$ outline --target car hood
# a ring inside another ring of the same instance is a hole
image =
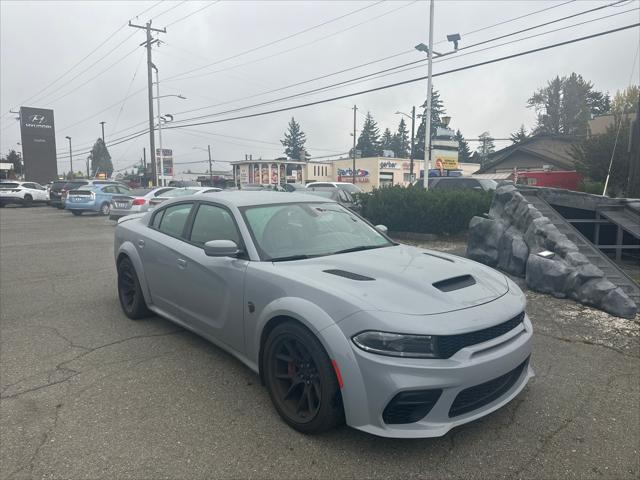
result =
[[[506,294],[509,288],[506,277],[497,271],[475,262],[456,256],[405,245],[397,245],[392,247],[333,255],[304,260],[273,263],[274,267],[287,277],[317,285],[321,285],[337,294],[358,299],[364,309],[373,309],[386,312],[420,315],[438,314],[468,308],[490,302]]]

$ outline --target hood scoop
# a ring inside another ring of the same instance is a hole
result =
[[[323,271],[327,273],[357,281],[374,281],[375,279],[370,277],[347,271],[338,269],[331,269]]]
[[[434,287],[443,292],[449,292],[465,288],[476,284],[475,279],[470,275],[463,275],[439,281],[432,284]]]

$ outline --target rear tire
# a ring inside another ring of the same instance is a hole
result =
[[[31,195],[27,194],[24,197],[23,207],[31,207],[33,199]]]
[[[71,213],[76,216],[80,216],[82,213],[82,211],[76,210],[71,210]]]
[[[107,202],[105,202],[101,205],[100,210],[100,214],[104,216],[108,216],[110,213],[110,204]]]
[[[131,261],[128,257],[124,257],[118,264],[117,270],[118,274],[118,294],[122,310],[128,318],[135,320],[144,318],[152,315],[147,307],[139,281],[134,267]]]
[[[264,347],[262,363],[265,382],[274,406],[284,421],[297,431],[308,434],[314,434],[332,429],[344,421],[344,413],[339,385],[331,362],[321,343],[310,331],[297,322],[289,321],[276,326],[267,339]]]

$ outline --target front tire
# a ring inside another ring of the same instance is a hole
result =
[[[105,202],[101,205],[100,210],[100,214],[104,216],[108,216],[110,213],[110,204],[107,202]]]
[[[329,358],[320,342],[311,332],[298,323],[291,321],[278,325],[270,334],[265,343],[263,354],[264,379],[272,401],[276,409],[284,421],[297,431],[308,434],[314,434],[329,430],[343,422],[344,414],[338,381]]]
[[[135,269],[130,259],[125,256],[118,264],[117,270],[118,276],[118,294],[122,310],[129,318],[135,320],[144,318],[150,316],[151,313],[147,307]]]

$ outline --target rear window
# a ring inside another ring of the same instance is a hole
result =
[[[192,195],[199,191],[199,189],[181,188],[177,188],[175,189],[170,191],[162,195],[162,197],[171,198],[183,196]]]
[[[338,187],[339,188],[350,193],[361,193],[362,191],[360,188],[353,184],[350,184],[347,183],[343,184],[339,184]]]
[[[134,189],[132,190],[131,190],[130,194],[134,196],[144,196],[152,190],[150,189]]]

